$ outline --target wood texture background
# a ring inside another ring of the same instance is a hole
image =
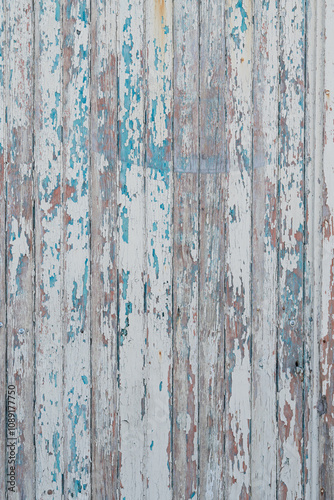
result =
[[[334,499],[334,2],[330,0],[8,0],[0,1],[0,499],[209,500],[267,500]],[[16,386],[16,493],[7,490],[6,388],[10,383]]]

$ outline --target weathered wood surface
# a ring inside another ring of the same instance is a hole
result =
[[[44,0],[38,1],[2,0],[0,8],[0,283],[0,499],[185,499],[334,499],[334,111],[333,5],[331,1],[247,0]],[[16,427],[15,494],[7,481],[9,467],[7,385],[16,386]]]

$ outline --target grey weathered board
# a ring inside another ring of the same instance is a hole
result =
[[[191,500],[334,499],[334,0],[4,0],[0,1],[0,499]]]

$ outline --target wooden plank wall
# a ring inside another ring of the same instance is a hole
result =
[[[333,42],[334,4],[328,0],[0,0],[0,212],[0,499],[191,500],[334,499],[334,48]],[[11,454],[9,424],[15,420],[15,487],[9,481]],[[8,386],[15,386],[15,411],[7,392]]]

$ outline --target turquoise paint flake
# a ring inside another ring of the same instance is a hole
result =
[[[128,217],[125,215],[129,212],[128,211],[126,207],[123,207],[122,214],[121,213],[122,225],[122,238],[125,243],[128,243],[129,225],[129,217]]]
[[[128,270],[126,273],[123,269],[122,274],[122,278],[123,286],[122,297],[125,301],[126,300],[127,294],[128,285],[129,275],[130,274]]]
[[[239,7],[242,18],[241,30],[243,34],[247,29],[246,20],[248,17],[247,13],[244,8],[242,2],[242,0],[239,0],[236,6],[237,9]]]

